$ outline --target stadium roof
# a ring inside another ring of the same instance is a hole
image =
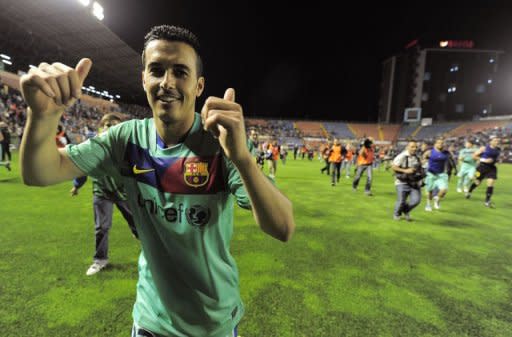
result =
[[[140,54],[130,47],[91,14],[91,9],[83,6],[76,0],[0,0],[0,29],[2,36],[0,43],[0,52],[9,53],[14,63],[10,71],[21,70],[26,70],[30,64],[37,65],[43,61],[51,62],[60,61],[69,65],[75,65],[81,57],[90,57],[93,62],[93,67],[85,85],[92,85],[98,90],[106,90],[112,95],[120,94],[122,101],[138,101],[143,95],[140,75],[141,65]]]

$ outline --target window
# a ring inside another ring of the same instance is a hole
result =
[[[476,93],[481,94],[483,94],[486,90],[485,86],[486,85],[480,84],[478,85],[477,85],[476,89]]]

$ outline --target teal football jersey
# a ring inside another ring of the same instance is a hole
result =
[[[143,249],[139,259],[139,276],[136,300],[133,311],[133,320],[140,326],[164,336],[192,336],[225,337],[235,328],[244,313],[244,307],[240,297],[237,265],[230,253],[230,243],[233,232],[233,209],[235,200],[242,208],[250,209],[250,201],[237,170],[231,161],[224,156],[219,143],[210,133],[203,130],[200,116],[196,113],[193,125],[183,143],[166,148],[156,131],[153,119],[131,120],[110,128],[108,132],[77,145],[68,145],[67,152],[72,161],[86,174],[98,178],[108,175],[125,187]]]
[[[464,148],[459,151],[459,158],[462,158],[462,162],[466,164],[468,164],[472,166],[477,166],[477,161],[473,159],[473,154],[479,149],[474,147],[473,147],[471,148]]]

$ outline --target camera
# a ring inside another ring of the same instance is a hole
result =
[[[396,173],[395,175],[398,180],[408,183],[416,183],[422,181],[426,176],[426,174],[423,168],[419,167],[415,172],[410,174],[402,173]],[[423,181],[421,186],[425,186]]]

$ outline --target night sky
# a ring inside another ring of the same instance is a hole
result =
[[[340,6],[339,11],[329,2],[311,1],[302,6],[291,2],[286,5],[276,0],[272,2],[217,1],[171,0],[161,1],[105,0],[100,2],[105,8],[104,24],[139,53],[142,49],[143,37],[152,26],[165,23],[179,25],[189,28],[198,36],[202,45],[202,56],[205,64],[206,90],[198,104],[210,95],[221,96],[227,86],[237,89],[237,101],[242,105],[247,116],[326,120],[376,121],[381,61],[404,49],[405,44],[414,39],[456,40],[475,40],[475,48],[504,50],[506,53],[501,63],[501,77],[496,83],[503,98],[497,109],[507,109],[511,106],[512,70],[512,8],[503,2],[487,1],[485,7],[427,7],[428,2],[396,8],[374,8],[368,1],[349,5],[356,8],[351,10],[342,2],[336,1]]]

